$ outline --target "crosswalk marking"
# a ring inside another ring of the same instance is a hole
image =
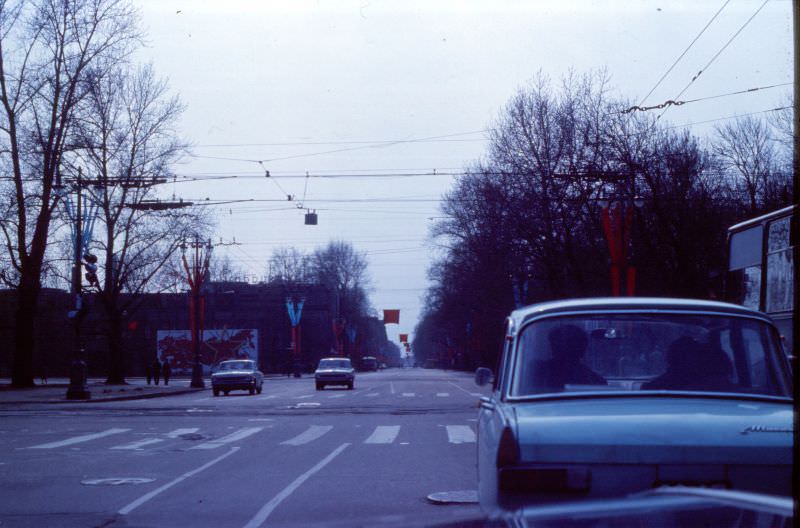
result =
[[[334,426],[324,426],[312,425],[304,432],[291,439],[281,442],[282,445],[288,445],[297,446],[309,443],[319,438],[331,430]]]
[[[341,398],[345,396],[344,394],[336,394],[328,396],[328,399]]]
[[[377,426],[371,435],[366,440],[364,443],[369,444],[389,444],[395,441],[400,429],[400,426],[393,425],[395,426]]]
[[[402,393],[402,396],[405,397],[414,397],[415,395],[416,394],[412,392],[408,392],[406,393]]]
[[[131,429],[119,428],[113,428],[97,433],[83,435],[74,437],[59,441],[47,443],[29,447],[28,449],[51,449],[85,442],[104,437],[129,431]]]
[[[198,428],[180,428],[170,432],[166,434],[167,437],[172,439],[180,437],[181,435],[194,433],[198,431]]]
[[[312,394],[308,394],[310,395],[303,395],[295,397],[294,399],[304,399],[311,398],[315,395]]]
[[[109,449],[118,450],[136,450],[141,448],[147,445],[158,443],[164,440],[160,438],[150,438],[112,447]]]
[[[252,435],[264,429],[261,427],[251,427],[249,428],[244,428],[223,437],[207,442],[198,445],[191,448],[192,449],[214,449],[226,444],[240,440]]]
[[[453,444],[470,443],[476,442],[476,437],[474,432],[469,426],[463,425],[448,425],[446,428],[448,436],[448,441]]]
[[[440,392],[442,393],[436,393],[436,396],[439,397],[449,397],[449,393],[445,392]]]

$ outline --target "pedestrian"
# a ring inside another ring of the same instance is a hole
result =
[[[153,375],[152,372],[152,365],[150,362],[146,362],[145,364],[146,378],[147,385],[150,385],[152,380]]]
[[[47,376],[47,372],[46,365],[42,363],[40,370],[40,374],[41,384],[47,384],[48,381]]]
[[[161,372],[161,364],[158,358],[156,358],[153,363],[153,376],[154,384],[158,386],[160,378]]]
[[[165,359],[162,366],[162,372],[164,381],[164,385],[167,386],[168,384],[171,373],[171,367],[168,358],[165,358]]]

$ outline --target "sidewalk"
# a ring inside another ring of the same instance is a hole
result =
[[[126,378],[128,385],[105,385],[104,378],[90,378],[87,383],[91,396],[90,400],[66,400],[66,393],[69,383],[69,378],[50,378],[46,384],[37,383],[35,387],[22,389],[12,388],[10,378],[0,378],[0,406],[9,404],[46,403],[73,403],[119,401],[164,397],[200,391],[204,390],[189,387],[190,378],[170,378],[170,386],[163,385],[163,381],[158,385],[147,385],[145,378]],[[210,380],[205,380],[206,388],[210,390]]]

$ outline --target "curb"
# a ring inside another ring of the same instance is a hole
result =
[[[97,398],[85,400],[71,400],[61,399],[39,400],[26,400],[0,401],[0,406],[6,405],[31,404],[52,404],[57,403],[80,404],[96,402],[112,402],[125,401],[156,398],[173,396],[205,391],[208,389],[191,388],[165,392],[133,395],[115,396],[104,398]]]

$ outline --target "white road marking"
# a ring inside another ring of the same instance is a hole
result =
[[[469,443],[476,443],[476,437],[474,432],[469,426],[463,425],[448,425],[446,428],[449,442],[454,444]]]
[[[273,399],[277,397],[277,395],[273,394],[271,395],[266,396],[262,399]]]
[[[303,395],[295,397],[293,398],[296,399],[305,399],[314,397],[313,393],[308,395]]]
[[[245,438],[263,430],[263,427],[252,427],[248,428],[244,428],[223,437],[197,445],[189,449],[214,449],[220,447],[225,444],[237,441]]]
[[[109,449],[120,450],[135,450],[139,449],[144,446],[162,442],[164,440],[160,438],[150,438],[112,447]]]
[[[405,397],[414,397],[415,395],[415,393],[402,393],[402,396]]]
[[[482,395],[478,393],[474,393],[467,390],[462,387],[451,381],[448,382],[448,383],[465,393],[471,396],[480,396]]]
[[[364,444],[389,444],[395,441],[400,429],[400,426],[377,426],[371,435],[365,440]]]
[[[301,475],[263,506],[257,513],[243,528],[257,528],[262,526],[271,513],[288,497],[310,477],[319,471],[329,463],[345,449],[351,444],[347,443],[341,445],[332,452],[308,471]]]
[[[449,393],[445,392],[440,392],[442,393],[436,393],[436,396],[439,397],[449,397]]]
[[[393,383],[394,382],[390,382],[390,390],[391,394],[395,394],[395,389]]]
[[[293,438],[280,443],[283,445],[288,445],[297,446],[306,444],[319,438],[331,430],[334,426],[324,426],[312,425],[307,430]]]
[[[328,396],[329,399],[340,398],[344,397],[346,395],[342,394],[336,394]]]
[[[183,474],[172,481],[146,494],[122,508],[117,512],[121,515],[127,515],[132,511],[161,493],[166,490],[188,478],[208,468],[236,452],[240,447],[232,447],[230,451],[203,465],[196,469]]]
[[[166,436],[173,439],[185,434],[190,434],[198,431],[200,428],[180,428],[173,431],[169,432]]]
[[[98,433],[83,435],[55,442],[47,443],[29,447],[26,449],[52,449],[89,441],[120,433],[128,432],[131,429],[113,428]]]

